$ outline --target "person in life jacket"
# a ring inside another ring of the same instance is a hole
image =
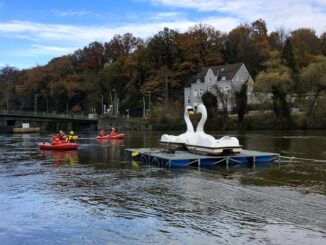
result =
[[[70,134],[66,137],[66,141],[69,142],[73,143],[74,141],[75,143],[74,135],[74,131],[70,131]]]
[[[59,136],[60,135],[56,134],[52,137],[51,142],[51,144],[55,144],[59,142],[60,140]]]
[[[61,130],[60,130],[58,134],[60,142],[61,141],[65,141],[66,140],[66,136],[64,132]]]
[[[99,136],[102,137],[106,136],[106,132],[102,129],[101,131],[100,129]]]
[[[112,127],[110,135],[112,135],[112,136],[117,134],[117,133],[115,129],[115,128]]]

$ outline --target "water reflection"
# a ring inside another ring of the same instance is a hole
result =
[[[74,165],[78,163],[79,163],[78,156],[78,152],[77,150],[67,151],[57,151],[45,150],[41,150],[40,152],[42,156],[46,157],[51,159],[54,165],[67,164]]]
[[[124,139],[96,139],[101,145],[105,145],[110,146],[108,145],[123,146],[124,144]]]

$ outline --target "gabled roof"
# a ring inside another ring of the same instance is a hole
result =
[[[195,75],[190,78],[189,83],[189,84],[196,83],[198,78],[199,79],[200,79],[202,83],[204,80],[204,78],[206,74],[204,75],[203,75],[200,73],[199,73]]]
[[[186,87],[190,87],[191,85],[192,84],[197,82],[197,79],[200,79],[202,83],[208,71],[208,69],[211,69],[213,72],[216,77],[217,75],[217,81],[221,80],[224,75],[226,79],[226,80],[230,80],[234,77],[236,73],[240,68],[243,63],[237,63],[233,64],[229,64],[217,66],[207,67],[203,67],[199,73],[197,73],[197,75],[191,77],[191,78],[186,85]]]
[[[226,78],[226,80],[230,80],[234,77],[236,73],[240,68],[243,63],[237,63],[233,64],[228,64],[215,67],[214,71],[213,69],[214,75],[218,77],[217,80],[221,80],[222,76],[225,76]]]

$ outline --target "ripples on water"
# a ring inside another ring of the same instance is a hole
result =
[[[100,142],[95,140],[95,133],[80,136],[80,150],[63,152],[41,151],[37,148],[37,142],[47,140],[50,135],[0,135],[0,238],[1,244],[179,244],[322,244],[326,242],[326,212],[325,163],[318,163],[303,161],[294,161],[289,163],[258,166],[254,169],[246,166],[233,166],[228,171],[222,166],[206,169],[190,167],[185,169],[164,169],[153,166],[124,161],[123,156],[125,147],[149,147],[156,146],[160,133],[139,133],[130,132],[125,140]],[[305,132],[284,133],[277,132],[237,134],[240,140],[247,148],[265,151],[275,151],[290,156],[325,159],[326,139],[324,131],[309,135]]]

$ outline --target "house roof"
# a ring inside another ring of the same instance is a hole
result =
[[[220,66],[215,67],[214,71],[213,69],[214,75],[218,77],[218,80],[221,80],[222,76],[225,76],[226,78],[226,80],[230,80],[234,77],[236,73],[240,68],[243,63],[237,63],[233,64],[228,64]]]
[[[212,69],[213,72],[216,77],[217,75],[217,80],[221,80],[221,79],[224,75],[226,78],[226,80],[231,80],[239,69],[243,63],[236,63],[234,64],[229,64],[217,66],[207,67],[203,67],[199,73],[197,73],[197,75],[191,77],[191,78],[186,85],[186,87],[188,87],[192,85],[190,84],[197,82],[197,79],[200,79],[202,83],[208,71],[208,69]]]

